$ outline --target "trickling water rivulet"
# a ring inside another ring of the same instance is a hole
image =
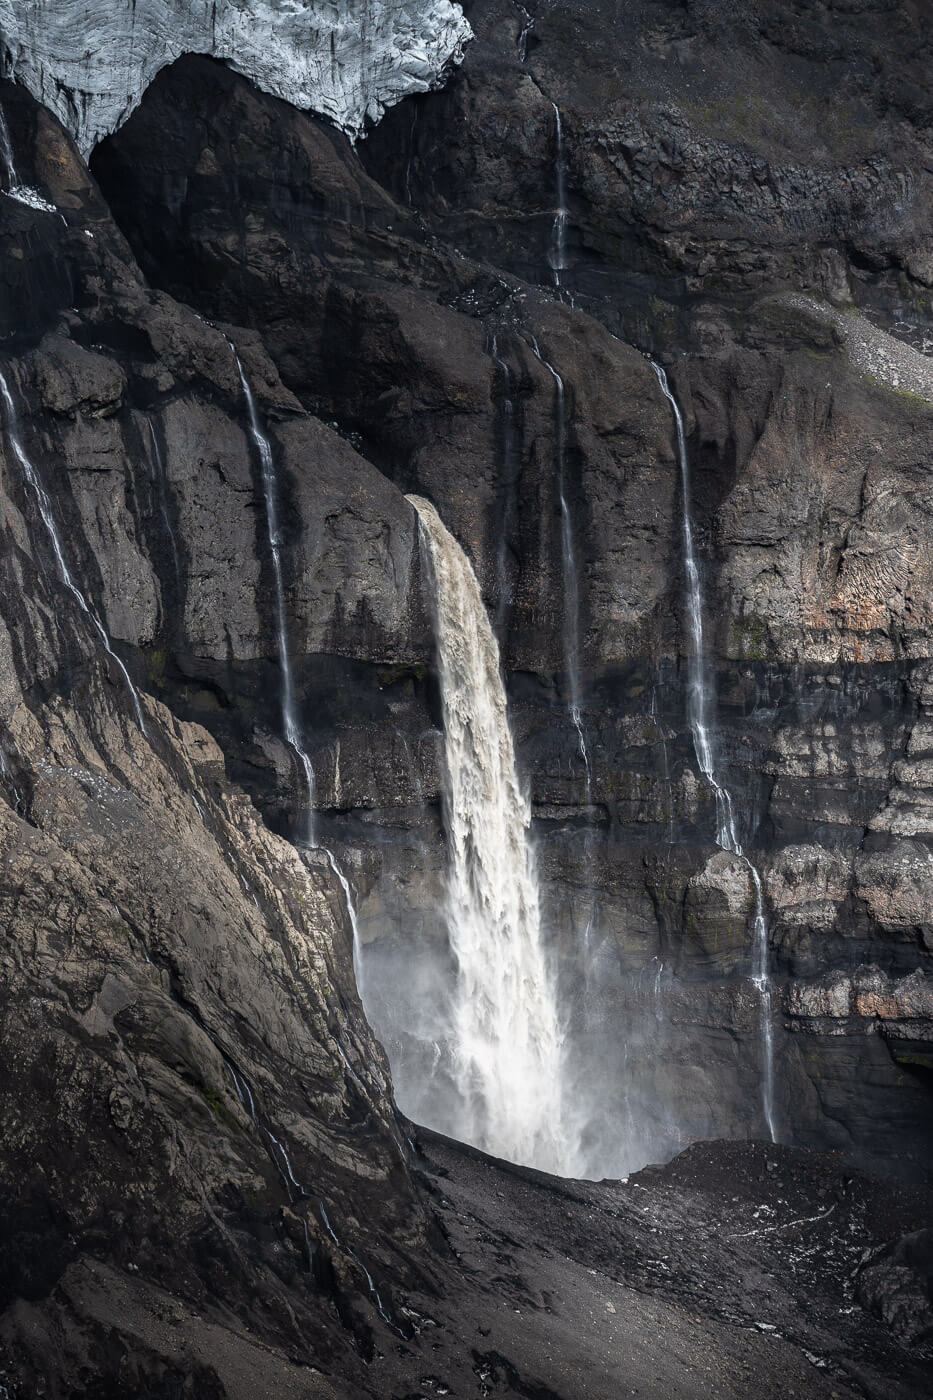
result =
[[[0,370],[0,395],[3,405],[7,438],[13,453],[34,496],[54,554],[60,579],[90,622],[107,654],[118,668],[130,694],[137,723],[142,733],[147,734],[137,691],[124,664],[114,651],[108,633],[75,581],[66,562],[61,541],[55,523],[50,500],[41,483],[37,473],[23,446],[19,433],[15,405],[5,376]]]
[[[494,1154],[554,1172],[566,1173],[568,1163],[561,1125],[561,1036],[555,996],[542,941],[538,892],[528,840],[530,813],[518,781],[497,646],[469,560],[426,500],[409,496],[418,514],[435,594],[437,643],[446,750],[445,809],[448,841],[447,924],[458,973],[453,1009],[452,1045],[463,1121],[458,1136]]]
[[[720,848],[741,858],[748,868],[754,891],[752,979],[758,991],[760,1003],[762,1110],[772,1141],[777,1141],[774,1099],[774,1061],[767,923],[765,919],[763,891],[759,873],[753,862],[745,855],[737,836],[731,796],[717,778],[709,716],[711,683],[703,635],[703,598],[695,549],[690,500],[689,467],[682,416],[662,366],[650,361],[663,394],[670,404],[675,422],[682,495],[682,542],[687,588],[687,612],[689,629],[687,711],[699,767],[715,794],[717,818],[716,840]]]
[[[559,289],[562,285],[561,274],[567,268],[566,255],[566,226],[567,220],[566,197],[566,170],[564,161],[562,119],[558,106],[552,102],[552,106],[555,116],[555,177],[556,209],[552,229],[549,262],[555,287]]]
[[[272,563],[277,647],[281,676],[281,708],[284,737],[299,761],[306,784],[308,808],[306,839],[308,846],[314,846],[314,774],[310,759],[304,748],[294,705],[294,685],[285,616],[284,590],[281,557],[281,539],[278,516],[278,492],[271,446],[261,424],[254,398],[238,354],[232,342],[228,341],[234,356],[248,413],[250,432],[260,460],[269,548]]]
[[[520,431],[517,424],[511,371],[508,363],[499,353],[497,337],[493,335],[490,350],[491,358],[502,375],[501,416],[501,460],[500,473],[504,496],[501,511],[496,556],[496,570],[498,593],[496,616],[496,632],[501,637],[511,599],[508,559],[509,541],[515,510],[515,500],[521,468],[521,452]]]
[[[3,163],[6,186],[6,190],[9,194],[20,185],[16,170],[11,138],[2,105],[0,105],[0,159]]]
[[[561,520],[562,579],[564,594],[563,629],[563,649],[571,719],[577,734],[580,752],[585,767],[587,802],[590,794],[590,767],[582,720],[582,708],[579,669],[579,585],[571,516],[565,488],[566,440],[566,393],[563,379],[551,363],[544,358],[533,336],[530,343],[535,356],[551,375],[555,385],[555,448],[556,478]]]
[[[3,193],[20,203],[36,210],[57,214],[58,210],[40,195],[38,191],[21,183],[17,172],[12,142],[2,105],[0,105],[0,163],[2,161],[5,184]]]
[[[175,583],[177,588],[181,588],[182,576],[178,545],[170,514],[168,496],[168,479],[159,443],[152,420],[147,417],[156,483],[159,500],[160,512],[168,541],[172,558]]]

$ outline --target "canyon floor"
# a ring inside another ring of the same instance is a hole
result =
[[[647,1400],[697,1400],[701,1397],[900,1400],[928,1395],[933,1315],[929,1307],[929,1262],[933,1191],[849,1172],[838,1156],[758,1143],[699,1142],[664,1167],[649,1167],[622,1182],[566,1181],[505,1164],[426,1131],[413,1129],[412,1174],[433,1218],[433,1265],[418,1286],[383,1297],[391,1327],[372,1312],[370,1333],[357,1317],[353,1357],[333,1369],[296,1357],[215,1307],[193,1312],[184,1297],[87,1257],[74,1261],[58,1284],[55,1301],[116,1335],[136,1353],[162,1358],[164,1388],[137,1394],[223,1396],[233,1400],[430,1400],[435,1397],[519,1396],[531,1400],[612,1400],[631,1395]],[[927,1274],[891,1261],[889,1241],[908,1235],[927,1256]],[[32,1341],[53,1351],[60,1339],[46,1308],[34,1315]],[[186,1379],[196,1376],[201,1388],[188,1392]],[[86,1394],[75,1374],[73,1394]]]

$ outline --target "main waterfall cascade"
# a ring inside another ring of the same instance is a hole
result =
[[[731,795],[717,776],[710,718],[712,684],[703,633],[703,598],[695,547],[691,508],[689,465],[682,416],[662,366],[650,361],[662,392],[670,405],[674,416],[682,497],[682,540],[686,587],[687,616],[689,629],[687,711],[699,768],[714,792],[717,813],[716,840],[721,849],[737,856],[747,866],[754,894],[752,979],[759,993],[760,1009],[762,1111],[772,1141],[777,1141],[774,1095],[774,1057],[767,927],[761,878],[756,866],[745,854],[738,838]]]
[[[324,851],[344,894],[353,935],[353,962],[367,1014],[391,1053],[398,1102],[413,1119],[503,1158],[565,1175],[616,1176],[674,1151],[686,1140],[664,1090],[676,1068],[677,1023],[668,1021],[666,1003],[673,986],[659,956],[643,978],[605,966],[592,878],[592,833],[588,827],[575,859],[585,899],[573,902],[573,957],[551,958],[530,836],[530,805],[520,787],[496,640],[471,563],[428,501],[413,495],[433,598],[444,735],[444,821],[446,873],[435,903],[438,937],[421,937],[412,924],[402,977],[370,934],[374,911],[368,898],[363,932],[353,888],[331,851]],[[754,894],[752,975],[760,1006],[762,1109],[771,1136],[776,1141],[767,931],[761,878],[738,840],[730,793],[717,772],[712,718],[713,692],[703,634],[703,601],[689,500],[689,468],[680,413],[660,366],[653,367],[674,414],[684,503],[682,525],[687,625],[687,714],[700,770],[716,796],[717,844],[746,864]],[[307,845],[316,845],[313,826],[314,774],[299,727],[285,613],[278,491],[272,450],[241,362],[232,346],[261,472],[273,588],[284,736],[299,761],[308,791]],[[529,346],[554,383],[555,485],[559,506],[564,615],[562,631],[566,702],[583,768],[587,803],[591,792],[590,758],[583,724],[579,664],[579,575],[566,484],[566,389],[562,376],[532,339]],[[503,417],[507,453],[515,448],[510,372],[494,341],[491,350],[509,401]],[[154,433],[152,443],[157,475],[165,475]],[[605,1052],[622,1035],[621,1061]],[[496,559],[500,589],[505,579],[505,560]],[[577,921],[590,908],[585,931]]]
[[[542,938],[540,907],[529,836],[529,804],[519,784],[496,643],[472,566],[429,502],[415,495],[408,498],[418,513],[433,583],[446,756],[445,807],[448,847],[446,914],[449,938],[456,965],[450,1032],[453,1073],[458,1098],[444,1129],[495,1155],[565,1175],[573,1166],[562,1128],[562,1037],[554,987]]]
[[[138,695],[127,668],[114,650],[108,633],[76,582],[67,564],[60,536],[55,523],[51,502],[23,445],[19,432],[15,405],[5,376],[0,370],[0,400],[3,406],[7,439],[13,453],[34,496],[53,551],[60,579],[90,623],[106,653],[118,669],[129,693],[137,723],[142,733],[146,735],[146,728]]]

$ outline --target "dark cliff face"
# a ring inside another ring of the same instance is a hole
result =
[[[433,1054],[424,999],[443,983],[441,749],[429,606],[408,491],[427,494],[474,561],[501,644],[522,771],[530,781],[546,915],[573,1047],[571,1066],[593,1175],[631,1170],[699,1138],[761,1136],[758,999],[750,979],[753,890],[746,865],[715,846],[715,795],[700,774],[686,717],[680,491],[672,415],[643,352],[665,363],[684,415],[718,702],[718,761],[764,885],[776,1003],[776,1086],[782,1140],[915,1178],[929,1161],[933,921],[933,570],[931,314],[928,40],[920,6],[766,7],[738,22],[723,5],[541,6],[520,46],[523,8],[491,2],[469,11],[478,38],[445,91],[401,105],[360,147],[203,57],[175,63],[87,170],[56,122],[9,83],[0,92],[22,173],[60,213],[0,199],[1,356],[22,443],[51,497],[69,568],[143,695],[144,736],[124,676],[66,587],[4,417],[0,623],[0,793],[5,1048],[2,1216],[11,1259],[0,1338],[24,1395],[109,1378],[116,1394],[258,1395],[274,1353],[284,1394],[387,1395],[368,1362],[381,1351],[400,1395],[429,1387],[419,1334],[474,1339],[504,1295],[470,1293],[471,1238],[505,1258],[521,1217],[528,1287],[509,1272],[509,1314],[598,1286],[539,1257],[535,1192],[478,1225],[471,1172],[444,1148],[415,1183],[384,1060],[355,997],[348,911],[325,857],[288,844],[306,825],[304,778],[282,736],[280,676],[262,481],[229,338],[235,342],[272,444],[284,510],[284,610],[320,828],[351,875],[358,898],[367,1005],[408,1095]],[[493,1340],[451,1348],[476,1394],[618,1394],[620,1372],[537,1366],[545,1322],[521,1336],[500,1322]],[[576,636],[588,768],[569,711],[570,598],[561,528],[561,479],[578,570]],[[731,1310],[693,1283],[669,1292],[636,1230],[630,1285],[720,1318]],[[856,1236],[865,1250],[917,1223],[907,1204]],[[179,1372],[152,1318],[183,1325],[188,1358]],[[588,1263],[594,1195],[567,1204]],[[817,1341],[777,1301],[769,1317],[813,1352]],[[562,256],[554,248],[559,177],[568,207]],[[847,1192],[838,1162],[813,1191]],[[804,1192],[794,1221],[826,1208]],[[699,1190],[674,1170],[663,1193]],[[231,1328],[241,1351],[203,1340]],[[840,1253],[839,1296],[857,1259]]]
[[[0,610],[0,926],[3,936],[3,1315],[0,1336],[9,1395],[58,1394],[83,1373],[119,1394],[225,1393],[209,1363],[178,1377],[154,1338],[134,1337],[133,1315],[151,1320],[181,1290],[189,1317],[255,1318],[266,1343],[355,1373],[372,1347],[372,1319],[394,1306],[386,1278],[408,1276],[429,1228],[407,1175],[408,1146],[388,1095],[388,1068],[356,999],[346,902],[322,852],[303,855],[269,830],[230,773],[259,759],[285,808],[296,782],[277,730],[277,677],[269,679],[271,619],[261,611],[263,550],[256,534],[261,505],[231,350],[220,332],[146,284],[73,147],[58,127],[12,88],[2,96],[22,170],[59,212],[2,199],[4,305],[17,313],[3,352],[2,595]],[[262,400],[295,502],[289,516],[308,540],[305,576],[288,584],[307,629],[336,633],[347,665],[380,648],[375,614],[394,625],[393,655],[424,644],[410,508],[344,441],[300,410],[253,337],[239,347]],[[204,728],[173,715],[156,693],[219,718],[231,765]],[[362,1235],[375,1227],[389,1253],[380,1261]],[[317,548],[332,533],[338,542],[313,572]],[[304,472],[318,461],[311,505]],[[34,484],[43,489],[59,557]]]
[[[649,366],[618,335],[667,360],[685,420],[719,702],[719,764],[737,803],[741,838],[762,869],[781,1006],[777,1072],[782,1131],[793,1141],[850,1148],[865,1162],[924,1156],[930,1004],[925,979],[933,874],[927,794],[930,517],[927,483],[933,432],[929,362],[911,346],[927,333],[925,115],[850,52],[854,39],[842,19],[835,42],[850,82],[844,98],[810,77],[825,55],[806,24],[793,59],[765,25],[729,30],[715,14],[625,14],[619,55],[595,53],[589,30],[550,8],[537,17],[524,63],[515,45],[516,9],[490,5],[471,15],[478,41],[445,92],[398,111],[354,153],[341,139],[204,60],[184,60],[160,78],[128,125],[98,151],[93,165],[149,279],[206,312],[255,326],[288,388],[312,411],[339,424],[389,479],[430,496],[476,563],[512,679],[513,718],[538,817],[539,858],[568,1006],[575,1008],[582,1091],[598,1065],[593,1116],[609,1095],[616,1119],[591,1144],[596,1174],[671,1151],[689,1138],[760,1131],[756,998],[748,980],[753,890],[743,864],[714,848],[715,796],[698,776],[684,705],[680,498],[672,418]],[[414,680],[394,704],[395,751],[377,780],[338,704],[314,737],[325,825],[357,872],[377,1026],[392,1050],[404,1096],[431,1056],[429,1019],[398,997],[443,985],[445,954],[436,919],[440,846],[432,696]],[[578,654],[590,772],[584,769],[568,708],[568,596],[557,483],[563,474],[578,572]],[[561,286],[554,289],[554,218],[560,177],[568,210]],[[727,43],[743,82],[761,79],[744,110],[715,45]],[[883,59],[910,49],[912,20],[903,15]],[[795,127],[788,116],[803,89],[812,95]],[[562,410],[547,360],[565,384]]]

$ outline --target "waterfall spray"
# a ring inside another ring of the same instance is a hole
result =
[[[138,726],[144,736],[147,732],[137,691],[124,664],[114,651],[108,633],[75,581],[66,562],[61,541],[53,516],[51,502],[40,481],[37,472],[25,451],[19,434],[15,405],[5,376],[0,370],[0,398],[3,404],[8,442],[34,496],[54,554],[60,579],[90,622],[107,654],[119,670],[129,692]]]
[[[409,496],[418,515],[435,597],[437,643],[446,748],[445,808],[449,848],[447,923],[458,970],[452,1044],[464,1119],[462,1137],[485,1150],[517,1162],[560,1173],[567,1170],[567,1153],[562,1137],[561,1073],[562,1047],[556,1001],[542,941],[538,892],[529,845],[530,810],[519,786],[497,646],[469,560],[426,499]]]
[[[310,759],[304,748],[294,704],[294,682],[286,627],[280,532],[278,514],[278,493],[271,445],[262,427],[255,401],[236,348],[228,339],[235,361],[248,413],[250,432],[260,460],[268,540],[273,570],[277,649],[281,676],[281,709],[284,737],[299,761],[305,780],[308,808],[306,843],[309,847],[315,846],[313,805],[314,795],[314,775]]]
[[[762,885],[758,869],[745,854],[738,839],[731,795],[717,777],[709,717],[711,682],[703,635],[703,598],[695,549],[690,500],[689,466],[682,416],[663,367],[649,360],[664,395],[671,407],[675,423],[682,496],[682,540],[687,589],[687,614],[690,639],[687,661],[688,672],[687,711],[699,768],[714,792],[716,807],[716,840],[719,847],[743,860],[749,871],[754,891],[752,980],[758,992],[760,1011],[762,1109],[772,1142],[777,1140],[774,1095],[774,1059],[767,929]]]

